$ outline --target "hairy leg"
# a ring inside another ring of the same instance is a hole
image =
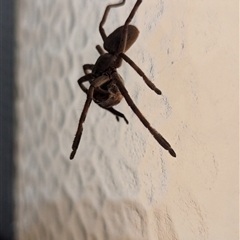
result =
[[[105,52],[101,46],[99,45],[97,45],[96,48],[99,54],[102,55],[105,53]]]
[[[157,132],[154,128],[152,128],[150,124],[137,107],[129,95],[127,90],[120,79],[119,74],[118,76],[117,72],[113,74],[113,78],[115,79],[120,91],[122,91],[121,92],[129,106],[138,117],[143,124],[150,132],[157,141],[164,149],[168,150],[171,156],[176,157],[176,154],[169,143],[165,140],[161,134]]]
[[[117,121],[119,121],[119,118],[123,118],[127,124],[129,123],[127,119],[124,114],[123,114],[120,112],[116,110],[112,107],[110,108],[104,108],[104,109],[109,111],[110,112],[114,115],[116,116]]]
[[[85,92],[87,95],[88,89],[84,86],[83,82],[89,81],[93,79],[94,79],[94,77],[91,73],[87,73],[86,70],[85,68],[84,70],[84,66],[85,66],[87,65],[83,65],[83,67],[84,71],[86,75],[78,79],[78,81],[77,81],[79,85],[83,92]]]
[[[94,87],[92,86],[91,85],[87,93],[87,98],[82,112],[80,117],[77,130],[72,146],[72,151],[70,155],[70,156],[71,161],[74,157],[78,148],[81,139],[83,128],[83,124],[86,118],[86,117],[88,110],[93,98]]]
[[[147,77],[141,69],[125,54],[124,53],[120,53],[120,56],[135,70],[143,79],[148,86],[150,88],[154,91],[159,95],[161,95],[161,91],[153,84],[151,80],[147,78]]]
[[[119,3],[113,4],[108,5],[106,8],[103,16],[99,26],[99,30],[103,40],[103,42],[106,38],[107,37],[104,29],[103,26],[106,21],[108,14],[110,9],[114,7],[118,7],[123,5],[125,4],[125,0],[123,0]]]
[[[128,26],[133,18],[138,8],[142,2],[142,0],[138,0],[135,4],[133,8],[126,21],[125,22],[122,32],[122,36],[121,41],[119,45],[118,53],[125,52],[126,45],[128,32]]]

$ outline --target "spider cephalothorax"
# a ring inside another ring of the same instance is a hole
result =
[[[163,138],[161,134],[156,131],[142,114],[132,100],[128,93],[127,89],[125,88],[123,79],[118,73],[116,69],[120,67],[124,59],[143,79],[148,86],[160,96],[161,91],[150,81],[142,71],[125,53],[133,44],[136,40],[139,34],[139,30],[134,26],[129,24],[136,12],[139,6],[142,2],[142,0],[137,0],[133,8],[124,25],[118,28],[108,36],[106,36],[103,26],[106,20],[110,8],[120,6],[124,4],[126,0],[122,0],[120,3],[108,5],[105,10],[104,14],[99,26],[99,30],[104,43],[103,45],[107,53],[98,44],[96,47],[100,55],[95,64],[88,64],[82,65],[85,75],[78,80],[79,87],[88,95],[82,112],[80,118],[76,135],[73,142],[71,155],[69,159],[73,159],[76,153],[81,137],[83,129],[83,124],[86,118],[87,112],[92,100],[101,107],[107,110],[116,116],[116,119],[123,118],[127,124],[129,122],[124,115],[113,108],[116,105],[124,98],[128,104],[144,125],[163,148],[169,151],[172,156],[176,157],[175,153],[168,142]],[[87,89],[83,82],[89,82],[91,86]]]

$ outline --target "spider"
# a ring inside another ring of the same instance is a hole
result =
[[[76,134],[72,146],[72,151],[70,155],[70,159],[73,159],[75,155],[79,145],[83,130],[83,124],[86,118],[86,116],[92,100],[102,108],[116,116],[117,122],[122,117],[128,125],[128,121],[122,113],[114,109],[113,106],[116,105],[124,98],[129,106],[143,124],[150,132],[156,140],[164,149],[168,150],[171,156],[176,157],[176,154],[169,143],[153,128],[134,103],[125,87],[122,77],[118,74],[117,70],[121,65],[123,60],[127,62],[143,79],[147,86],[157,93],[159,95],[161,95],[161,91],[150,81],[144,73],[125,53],[133,44],[136,40],[139,34],[139,30],[134,26],[130,24],[138,8],[142,2],[142,0],[137,0],[124,25],[119,27],[108,36],[106,34],[103,26],[106,21],[109,11],[112,8],[121,6],[125,4],[125,0],[115,4],[109,4],[106,8],[99,26],[100,34],[103,40],[104,49],[108,52],[105,52],[101,46],[97,44],[96,49],[100,55],[95,64],[87,64],[83,65],[83,70],[85,74],[83,77],[79,78],[78,83],[82,91],[86,93],[87,98],[80,117]],[[82,83],[87,82],[91,83],[89,89]]]

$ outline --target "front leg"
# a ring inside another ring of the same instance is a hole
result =
[[[107,37],[104,29],[103,26],[105,23],[110,9],[114,7],[118,7],[123,5],[125,4],[125,0],[123,0],[119,3],[113,4],[108,5],[106,8],[103,16],[99,26],[99,31],[104,42]]]
[[[147,85],[150,88],[154,91],[159,95],[162,95],[161,90],[158,89],[150,79],[148,79],[148,78],[144,73],[125,53],[120,53],[120,55],[134,70],[142,77],[144,81]]]
[[[142,0],[138,0],[135,4],[126,21],[125,22],[124,26],[123,26],[121,39],[118,50],[118,53],[125,52],[127,41],[128,31],[128,27],[136,12],[138,8],[142,2]]]
[[[90,87],[87,94],[87,99],[84,106],[83,110],[80,117],[77,130],[72,146],[72,151],[70,155],[70,156],[71,161],[74,157],[78,148],[81,138],[83,130],[83,124],[86,118],[86,117],[88,110],[93,98],[94,87],[92,86],[90,86]]]
[[[89,88],[87,92],[87,98],[82,112],[80,117],[77,130],[72,146],[72,151],[70,155],[70,159],[73,159],[75,155],[79,145],[81,138],[83,130],[83,124],[85,121],[87,114],[88,110],[93,99],[94,89],[109,81],[109,77],[107,76],[100,76],[93,81]],[[78,82],[80,84],[85,81],[90,80],[91,80],[93,75],[90,73],[80,78]]]
[[[150,132],[157,141],[164,149],[168,150],[171,156],[176,157],[176,154],[169,143],[165,140],[161,134],[157,132],[154,128],[152,128],[150,124],[137,107],[129,95],[127,90],[121,80],[120,77],[116,71],[112,76],[114,80],[115,79],[116,82],[118,87],[125,99],[129,106],[138,117],[143,124]]]

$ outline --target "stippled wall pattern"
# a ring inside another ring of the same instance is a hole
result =
[[[125,80],[126,86],[134,101],[154,127],[170,142],[177,154],[176,160],[160,147],[124,101],[116,108],[125,114],[129,121],[129,126],[123,121],[118,122],[111,114],[93,104],[90,108],[84,127],[84,131],[78,151],[73,161],[68,160],[78,121],[86,96],[79,88],[76,80],[83,75],[82,64],[87,63],[94,63],[98,55],[94,45],[103,43],[97,28],[105,8],[109,1],[57,0],[19,0],[17,6],[17,41],[16,61],[17,85],[16,108],[17,114],[16,183],[15,200],[16,204],[15,227],[18,240],[58,239],[79,240],[206,240],[238,240],[238,123],[237,119],[238,81],[237,24],[238,20],[237,3],[220,0],[187,1],[163,0],[144,0],[133,20],[140,31],[140,36],[128,54],[163,92],[163,96],[158,96],[149,89],[133,69],[125,63],[119,71]],[[111,10],[105,26],[108,34],[124,22],[135,1],[128,0],[123,7]]]

